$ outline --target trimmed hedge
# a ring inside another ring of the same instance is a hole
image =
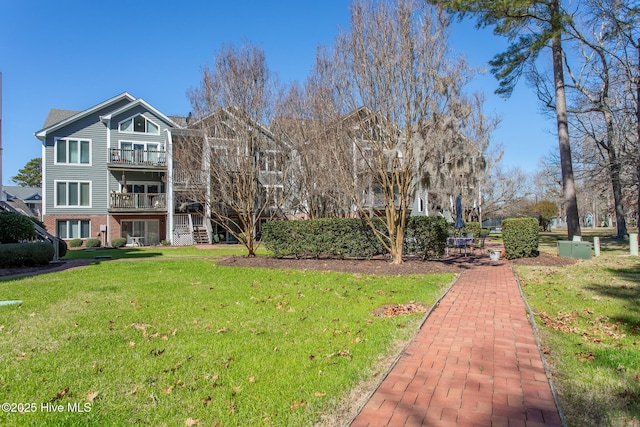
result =
[[[70,240],[69,239],[68,246],[72,248],[77,248],[82,246],[83,242],[83,240],[79,238],[75,238]]]
[[[101,246],[101,241],[98,239],[94,238],[90,238],[85,241],[85,247],[88,248],[96,248]]]
[[[368,259],[374,256],[386,254],[386,251],[364,219],[334,218],[324,218],[312,220],[298,220],[292,221],[276,220],[265,223],[262,228],[262,238],[266,248],[279,258],[287,256],[301,257],[362,258]],[[444,254],[447,234],[447,223],[443,218],[431,217],[410,217],[407,224],[405,254],[416,254],[425,258],[432,255],[437,256]],[[385,228],[382,220],[375,219],[377,229],[384,234]]]
[[[537,218],[509,218],[502,221],[502,235],[507,259],[531,257],[535,257],[539,255],[538,247],[539,239],[539,227]]]
[[[118,237],[120,238],[116,238],[112,239],[111,244],[112,247],[117,248],[123,247],[126,243],[127,239],[123,237]]]
[[[37,235],[35,229],[34,224],[29,217],[13,212],[6,212],[2,211],[0,214],[0,244],[9,243],[17,243],[21,241],[36,239]]]
[[[264,223],[262,229],[262,238],[267,249],[273,252],[276,257],[280,258],[285,256],[306,257],[356,257],[369,258],[386,252],[364,219],[322,218],[313,220],[299,220],[291,221],[277,220]],[[379,227],[383,227],[382,221]]]
[[[425,259],[431,256],[436,257],[440,257],[444,255],[446,247],[446,240],[448,236],[448,224],[445,218],[441,217],[419,216],[409,217],[407,224],[405,254],[412,254],[421,256]]]
[[[33,243],[10,243],[0,245],[0,268],[27,267],[45,265],[52,261],[54,256],[54,247],[48,242],[37,242]]]

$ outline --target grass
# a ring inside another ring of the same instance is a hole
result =
[[[159,257],[145,262],[102,262],[80,269],[20,279],[0,281],[0,300],[23,299],[22,305],[0,306],[0,401],[27,405],[28,413],[0,413],[0,424],[23,425],[287,425],[313,425],[324,414],[338,412],[341,401],[357,383],[377,375],[375,364],[397,348],[397,343],[409,339],[416,331],[423,315],[383,318],[372,316],[375,309],[386,304],[419,301],[430,307],[454,277],[450,275],[388,277],[304,271],[217,267],[214,259],[192,259],[192,249],[153,248],[116,250],[127,256]],[[70,251],[70,256],[79,256],[82,251]],[[79,408],[91,411],[79,413],[71,410]]]
[[[562,408],[570,426],[593,425],[603,426],[636,425],[640,424],[640,259],[629,256],[628,242],[620,241],[606,235],[601,235],[601,256],[566,267],[516,266],[515,270],[518,275],[529,303],[535,313],[544,347],[549,357]],[[541,251],[555,252],[555,241],[566,238],[557,234],[545,234],[541,239]],[[593,234],[584,238],[592,240]]]

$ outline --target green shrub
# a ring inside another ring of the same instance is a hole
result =
[[[85,245],[86,248],[96,248],[101,246],[101,241],[98,239],[94,238],[90,238],[86,240]]]
[[[503,220],[502,225],[502,235],[507,259],[530,257],[535,257],[539,255],[538,247],[539,237],[539,227],[537,218],[511,218]]]
[[[68,245],[69,247],[73,248],[77,248],[82,246],[83,242],[83,240],[78,238],[73,239],[69,240]]]
[[[64,240],[57,238],[58,250],[58,257],[61,258],[65,256],[67,252],[68,247],[67,243]]]
[[[481,224],[478,222],[467,222],[463,228],[461,229],[461,233],[473,233],[474,237],[474,242],[476,245],[479,241],[480,236],[482,231]]]
[[[54,248],[52,244],[48,242],[35,242],[33,243],[10,243],[0,245],[0,268],[27,267],[45,265],[52,261],[54,256]]]
[[[123,247],[126,244],[127,240],[127,239],[123,237],[120,237],[112,239],[111,244],[112,247],[117,248]]]
[[[172,243],[168,240],[164,239],[161,241],[161,245],[164,246],[168,246]]]
[[[0,212],[0,244],[9,243],[15,243],[36,238],[37,236],[33,222],[26,216],[12,212]]]
[[[299,257],[369,258],[373,256],[385,253],[383,246],[373,233],[366,221],[361,219],[333,218],[323,218],[312,220],[282,221],[271,221],[262,225],[262,238],[267,249],[273,252],[276,257],[292,256]],[[376,220],[379,230],[384,229],[381,221]]]
[[[273,252],[276,257],[294,256],[296,257],[367,258],[387,253],[383,245],[376,236],[366,220],[350,218],[323,218],[312,220],[286,221],[270,221],[262,226],[262,238],[267,249]],[[405,253],[418,255],[424,258],[431,256],[443,256],[446,244],[447,226],[445,218],[433,217],[410,217],[407,223]],[[383,220],[375,218],[374,222],[377,232],[384,236],[386,232]]]
[[[408,218],[406,234],[406,243],[405,250],[406,254],[413,254],[421,256],[424,259],[431,256],[440,257],[444,255],[446,246],[446,241],[448,234],[448,224],[445,218],[441,217],[417,216]]]

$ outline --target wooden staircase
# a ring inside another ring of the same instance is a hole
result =
[[[209,244],[210,242],[209,243],[208,231],[203,227],[194,227],[193,234],[193,240],[195,244]]]

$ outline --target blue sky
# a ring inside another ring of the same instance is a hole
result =
[[[106,2],[61,0],[57,1],[1,0],[0,5],[0,71],[3,75],[2,125],[3,157],[2,180],[4,185],[13,185],[10,178],[32,158],[41,156],[41,145],[33,133],[40,130],[50,108],[83,110],[125,91],[142,98],[167,115],[186,115],[190,109],[186,94],[187,90],[198,85],[203,65],[211,63],[214,53],[222,43],[240,44],[248,40],[263,47],[270,69],[279,75],[281,81],[304,80],[313,66],[317,44],[331,45],[339,29],[349,27],[349,0],[309,1],[305,0],[183,1],[154,0],[133,2],[121,0]],[[511,98],[507,101],[492,94],[498,84],[489,73],[476,80],[472,88],[485,91],[487,112],[502,116],[501,126],[494,134],[494,142],[503,144],[505,153],[503,164],[507,167],[518,166],[526,172],[536,171],[540,160],[558,145],[553,133],[554,123],[538,113],[539,105],[531,89],[521,82]],[[506,46],[505,40],[494,37],[489,30],[477,31],[471,23],[457,24],[452,31],[452,48],[466,56],[471,65],[480,67]]]

